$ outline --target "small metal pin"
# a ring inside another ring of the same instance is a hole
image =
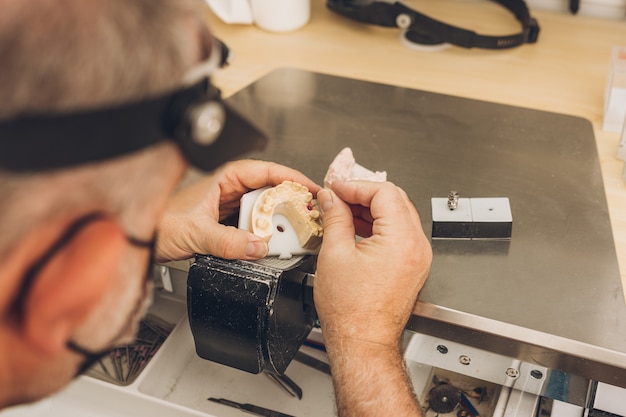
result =
[[[458,203],[459,195],[457,191],[450,191],[450,192],[448,196],[448,200],[447,205],[450,210],[454,210],[458,207]]]

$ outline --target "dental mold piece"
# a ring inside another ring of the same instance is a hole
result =
[[[329,188],[334,180],[366,180],[380,182],[385,182],[387,179],[386,171],[372,171],[356,163],[352,150],[348,146],[347,148],[342,149],[330,165],[324,179],[324,186]]]
[[[323,234],[323,229],[320,217],[320,212],[315,207],[312,196],[307,187],[293,181],[285,181],[276,187],[267,187],[245,194],[241,200],[239,220],[239,228],[250,231],[256,235],[268,241],[269,250],[268,255],[277,255],[283,259],[288,259],[293,255],[312,254],[318,252]]]
[[[323,234],[323,230],[319,220],[320,212],[310,206],[312,200],[312,196],[307,187],[295,182],[285,181],[281,184],[268,189],[261,193],[255,202],[251,216],[252,230],[254,234],[269,241],[273,234],[274,230],[272,218],[275,214],[282,214],[287,218],[296,232],[301,248],[311,249],[317,247]]]

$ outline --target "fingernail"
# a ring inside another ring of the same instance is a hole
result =
[[[331,190],[323,189],[317,193],[317,199],[322,212],[327,211],[331,209],[333,205],[333,199]]]
[[[257,240],[255,241],[250,241],[247,246],[246,252],[246,256],[256,258],[262,258],[267,255],[268,249],[267,243],[263,240]]]

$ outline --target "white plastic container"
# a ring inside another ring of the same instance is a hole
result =
[[[606,83],[604,112],[603,123],[603,130],[619,132],[624,124],[626,112],[626,46],[612,47],[610,65]]]
[[[273,32],[287,32],[297,30],[306,24],[310,18],[310,0],[250,0],[252,14],[255,24],[262,29]]]

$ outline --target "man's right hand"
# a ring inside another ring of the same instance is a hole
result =
[[[419,292],[427,278],[432,257],[431,247],[423,231],[418,213],[405,192],[393,184],[363,181],[333,182],[333,190],[321,190],[317,196],[323,213],[324,237],[317,264],[315,295],[316,310],[324,320],[329,336],[364,340],[373,343],[395,346],[414,307]],[[355,242],[355,233],[364,238]]]
[[[428,275],[432,257],[431,247],[423,231],[418,213],[405,192],[393,184],[362,181],[334,181],[331,190],[326,189],[318,192],[317,197],[323,214],[324,236],[317,264],[314,297],[331,365],[340,416],[420,416],[420,411],[404,368],[399,343],[402,333],[413,310],[419,293]],[[355,233],[364,238],[355,241]]]

